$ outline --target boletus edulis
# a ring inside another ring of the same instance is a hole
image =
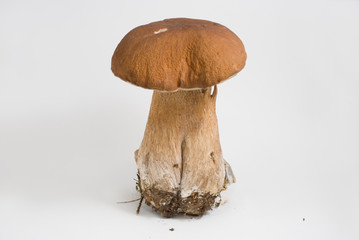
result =
[[[234,181],[234,177],[229,165],[223,158],[219,137],[216,113],[217,85],[241,71],[245,64],[246,54],[244,47],[240,39],[231,31],[222,25],[210,21],[182,18],[176,18],[155,22],[135,28],[126,35],[118,45],[113,55],[111,68],[115,76],[140,87],[154,90],[148,119],[143,139],[139,149],[135,151],[135,160],[138,168],[139,182],[141,193],[147,204],[151,206],[163,216],[168,217],[181,213],[193,215],[202,215],[208,210],[220,204],[220,193],[230,181]]]

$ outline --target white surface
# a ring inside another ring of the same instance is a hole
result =
[[[1,0],[0,5],[0,240],[28,239],[229,239],[359,239],[359,13],[359,2],[354,0],[330,1],[152,1],[21,1]],[[231,164],[238,181],[224,193],[225,204],[199,219],[176,218],[164,220],[144,205],[139,216],[135,214],[137,203],[119,204],[115,202],[138,198],[135,188],[136,169],[133,154],[141,142],[151,99],[151,91],[137,88],[114,77],[110,70],[110,59],[117,44],[128,31],[139,25],[166,18],[181,16],[206,19],[222,23],[238,34],[245,44],[248,55],[247,65],[243,72],[219,86],[217,111],[224,158]]]

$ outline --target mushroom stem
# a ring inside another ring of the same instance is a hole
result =
[[[196,90],[179,90],[175,92],[166,92],[154,91],[146,129],[140,148],[134,153],[140,177],[142,193],[147,203],[164,216],[169,217],[178,213],[183,213],[197,215],[202,215],[205,211],[210,209],[220,201],[220,192],[225,188],[226,180],[226,163],[223,158],[219,138],[217,120],[215,109],[217,90],[216,85],[211,95],[211,88]]]

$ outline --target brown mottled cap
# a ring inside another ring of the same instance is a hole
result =
[[[246,59],[246,53],[243,45],[240,39],[231,31],[227,28],[219,24],[210,21],[181,18],[168,19],[137,27],[129,32],[122,40],[117,47],[113,55],[111,69],[116,76],[128,82],[144,88],[168,91],[175,91],[179,89],[206,88],[217,84],[236,74],[244,67]]]

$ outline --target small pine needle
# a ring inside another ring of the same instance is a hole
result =
[[[136,214],[139,214],[140,212],[140,210],[142,203],[144,197],[141,197],[140,200],[138,207],[136,211]]]

